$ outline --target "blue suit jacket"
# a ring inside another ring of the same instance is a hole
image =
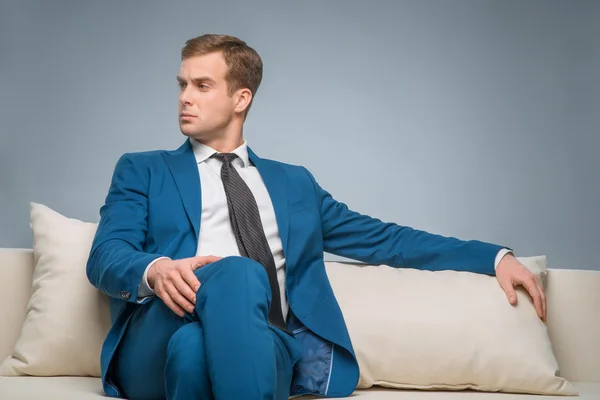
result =
[[[331,397],[346,397],[355,389],[359,375],[358,365],[343,317],[327,277],[323,257],[324,251],[368,263],[432,270],[459,270],[494,275],[494,259],[501,246],[476,241],[463,241],[431,234],[379,220],[350,210],[321,188],[307,169],[260,158],[249,149],[249,157],[263,179],[273,204],[285,255],[287,272],[286,287],[292,318],[292,326],[306,351],[314,356],[311,360],[301,360],[297,366],[291,394],[310,393]],[[161,256],[177,259],[195,256],[201,218],[201,191],[199,173],[190,142],[186,141],[178,150],[124,154],[117,163],[105,204],[100,211],[101,218],[87,265],[87,275],[93,285],[110,296],[112,325],[102,349],[101,366],[104,389],[109,396],[121,396],[111,377],[111,360],[123,335],[132,312],[138,307],[137,290],[145,269],[152,260]]]

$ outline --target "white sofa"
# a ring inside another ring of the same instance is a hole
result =
[[[548,299],[548,330],[560,368],[560,375],[572,382],[579,392],[581,399],[600,399],[600,271],[549,269],[546,292]],[[33,251],[25,249],[0,249],[0,361],[10,354],[19,336],[31,290],[33,263]],[[62,399],[94,399],[103,397],[100,379],[88,377],[0,377],[0,399]],[[426,391],[371,388],[367,390],[357,390],[353,396],[364,400],[391,399],[405,400],[444,399],[492,399],[548,399],[548,396],[477,392],[473,391]],[[588,287],[585,293],[580,290],[582,286]],[[19,257],[15,257],[15,252],[21,253]],[[15,263],[16,259],[23,261]],[[594,283],[590,286],[591,279]]]

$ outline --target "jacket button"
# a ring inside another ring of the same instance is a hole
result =
[[[126,300],[130,299],[131,295],[131,293],[127,291],[121,291],[120,294],[121,298],[125,300]]]

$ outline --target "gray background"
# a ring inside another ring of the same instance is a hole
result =
[[[307,166],[324,188],[353,209],[386,220],[446,235],[490,241],[514,247],[518,255],[547,254],[550,267],[598,269],[600,186],[598,152],[600,140],[600,1],[327,1],[263,2],[238,0],[214,2],[82,1],[1,1],[0,10],[0,247],[30,247],[29,201],[40,202],[68,216],[96,222],[116,160],[124,152],[177,147],[183,142],[176,118],[179,52],[186,39],[205,33],[229,33],[243,38],[260,53],[265,63],[264,78],[246,124],[245,135],[252,148],[261,156]]]

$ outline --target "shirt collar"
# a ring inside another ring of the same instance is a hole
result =
[[[218,152],[218,151],[190,137],[190,143],[191,143],[196,161],[199,164],[208,160],[214,154]],[[250,166],[247,144],[246,140],[237,148],[231,152],[237,155],[242,164],[243,168]]]

